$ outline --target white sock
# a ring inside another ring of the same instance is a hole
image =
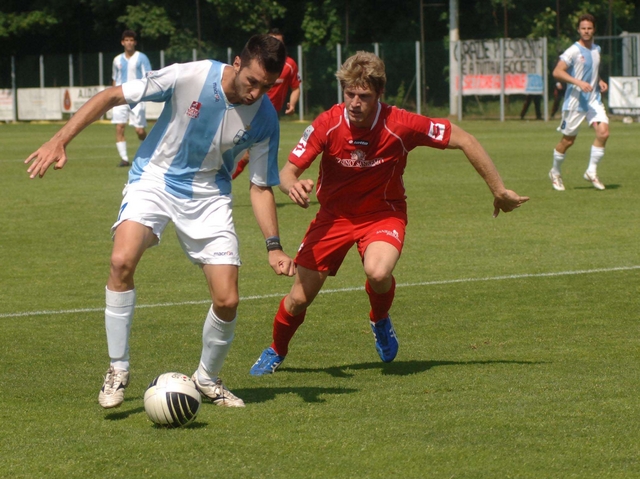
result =
[[[203,347],[200,362],[197,373],[198,375],[198,381],[205,384],[215,382],[223,365],[232,343],[237,322],[237,316],[232,322],[225,322],[218,318],[213,311],[213,307],[211,307],[206,318],[203,329]]]
[[[562,163],[563,163],[565,158],[565,154],[561,153],[554,149],[553,156],[553,164],[552,171],[555,173],[560,174],[561,172]]]
[[[122,160],[128,162],[127,146],[126,141],[121,141],[123,142],[116,142],[116,146],[119,154],[120,154]]]
[[[124,370],[129,370],[129,337],[136,299],[135,289],[123,292],[114,292],[106,288],[105,328],[106,327],[108,350],[111,360],[111,364],[114,368]]]
[[[591,149],[589,165],[587,171],[591,175],[595,175],[597,172],[597,167],[600,161],[603,157],[605,153],[605,147],[600,147],[592,146]]]

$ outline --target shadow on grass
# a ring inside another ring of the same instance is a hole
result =
[[[125,410],[120,410],[109,413],[105,415],[105,419],[108,420],[114,421],[126,419],[130,416],[135,414],[139,414],[145,412],[144,407],[138,407],[133,409]]]
[[[605,188],[608,190],[613,190],[621,188],[622,185],[618,184],[605,184]],[[573,189],[578,190],[591,190],[596,189],[592,186],[591,185],[587,186],[579,186],[573,187]]]
[[[528,361],[494,360],[485,360],[483,361],[396,361],[389,363],[375,362],[371,362],[339,366],[323,368],[294,368],[280,367],[279,372],[305,373],[324,372],[333,377],[341,377],[348,378],[354,375],[349,371],[362,370],[379,369],[383,375],[390,375],[405,376],[425,372],[435,367],[446,366],[487,365],[494,364],[511,364],[528,365],[541,364],[540,362]]]
[[[359,391],[357,389],[349,388],[334,388],[312,387],[257,387],[259,388],[241,389],[234,389],[234,394],[242,397],[246,404],[255,403],[260,403],[275,399],[277,395],[288,394],[296,394],[304,401],[310,403],[321,403],[326,401],[320,396],[329,394],[333,395],[344,394],[351,394]]]

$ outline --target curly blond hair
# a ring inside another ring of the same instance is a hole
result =
[[[383,94],[386,83],[386,76],[384,63],[379,57],[372,53],[359,50],[356,54],[350,57],[345,61],[336,74],[337,79],[338,79],[343,90],[347,88],[371,88],[379,95]]]

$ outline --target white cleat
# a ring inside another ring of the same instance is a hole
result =
[[[128,384],[129,380],[129,372],[124,370],[119,370],[110,366],[106,374],[104,382],[98,398],[99,404],[104,408],[114,408],[120,406],[124,400],[124,390]]]
[[[586,180],[592,183],[595,188],[599,190],[605,190],[605,186],[600,180],[596,174],[591,175],[589,172],[585,172],[583,176],[585,180]]]
[[[225,387],[220,378],[218,378],[212,385],[205,385],[199,382],[197,377],[197,373],[193,373],[192,380],[200,393],[211,400],[215,405],[225,407],[245,407],[243,400],[234,395]]]
[[[549,170],[549,177],[552,182],[552,184],[553,188],[557,191],[565,191],[565,189],[561,175],[559,173],[555,173],[552,169],[550,172]]]

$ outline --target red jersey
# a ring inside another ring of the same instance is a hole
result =
[[[294,89],[299,88],[301,81],[297,64],[291,57],[287,57],[286,62],[280,76],[272,88],[267,93],[268,96],[275,108],[277,112],[281,111],[286,101],[289,88]]]
[[[386,211],[395,212],[406,219],[406,196],[402,178],[406,165],[408,153],[418,146],[427,146],[442,149],[446,148],[450,140],[451,124],[447,119],[433,119],[384,104],[379,102],[376,117],[372,126],[366,129],[351,126],[343,103],[336,105],[323,113],[306,129],[302,138],[289,156],[289,161],[301,169],[307,169],[321,152],[322,156],[316,189],[316,193],[322,209],[336,216],[353,217]]]

